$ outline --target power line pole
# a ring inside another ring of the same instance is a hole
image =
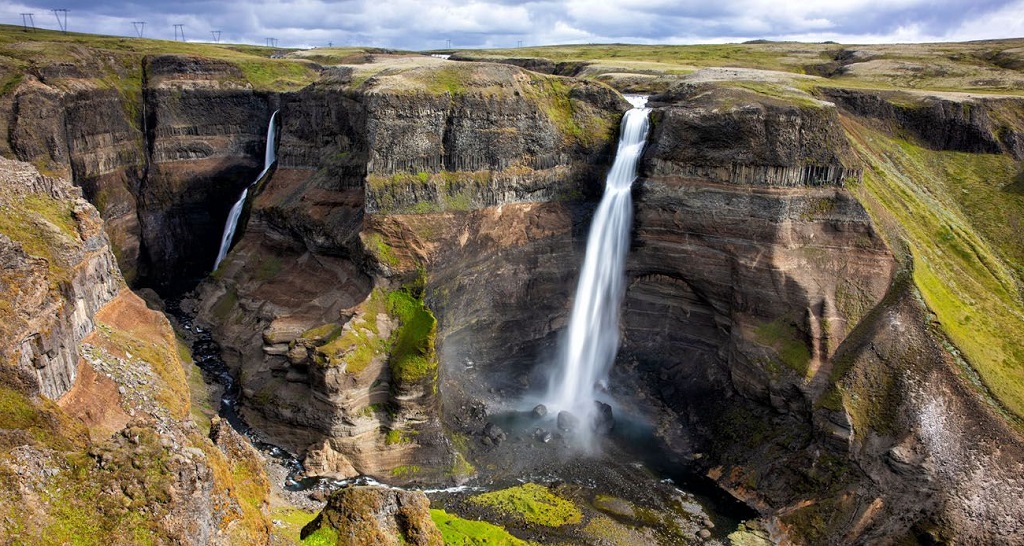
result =
[[[143,38],[146,21],[136,21],[132,23],[139,38]]]
[[[35,27],[33,17],[33,13],[21,13],[23,20],[23,26],[25,31],[31,30],[35,30]]]
[[[211,34],[215,43],[219,43],[221,35],[221,30],[213,30],[212,32],[211,30]]]
[[[67,23],[68,9],[53,9],[52,11],[56,17],[61,31],[66,34],[67,30]]]
[[[180,32],[181,40],[183,43],[185,39],[183,28],[183,24],[174,24],[175,34],[174,40],[177,41]]]
[[[276,48],[277,46],[278,40],[275,38],[267,37],[266,39],[266,43],[267,47],[272,47]]]
[[[518,40],[517,43],[517,48],[521,48],[523,44],[523,42],[522,40]]]
[[[450,49],[451,47],[451,39],[447,39],[446,42],[446,49]]]

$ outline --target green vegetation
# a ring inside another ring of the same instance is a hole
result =
[[[774,321],[762,324],[756,327],[754,332],[756,341],[761,344],[773,348],[783,363],[798,374],[805,375],[808,370],[808,366],[811,356],[803,337],[792,321],[785,318],[779,318]]]
[[[301,541],[302,546],[336,546],[339,542],[339,537],[337,531],[329,525],[323,525],[316,530]]]
[[[909,244],[913,257],[913,279],[941,327],[979,375],[985,387],[1008,410],[1019,417],[1024,416],[1024,370],[1018,364],[1024,360],[1024,317],[1021,312],[1020,284],[1024,276],[1024,249],[1019,244],[1019,228],[1024,217],[1024,196],[1011,190],[1017,182],[1017,165],[1007,156],[933,151],[851,123],[847,127],[868,167],[862,184],[854,189],[877,225],[890,226]]]
[[[381,289],[375,289],[359,311],[337,336],[316,348],[313,354],[314,363],[324,366],[344,365],[348,373],[358,374],[367,368],[374,358],[387,354],[389,347],[387,339],[381,339],[377,323],[378,315],[386,312],[386,296]]]
[[[393,345],[390,358],[390,364],[393,376],[400,381],[412,382],[436,375],[437,365],[434,343],[436,332],[436,319],[423,302],[422,296],[416,297],[408,289],[404,289],[388,293],[388,310],[391,315],[399,320],[400,324],[397,330],[392,334]]]
[[[471,503],[492,508],[502,513],[531,524],[553,527],[581,523],[583,513],[570,501],[555,495],[548,488],[538,484],[528,483],[523,485],[497,491],[480,494],[470,498]]]
[[[446,546],[474,546],[483,545],[506,546],[527,546],[529,543],[514,536],[501,527],[486,522],[463,519],[439,509],[430,509],[431,518],[440,530]]]
[[[443,171],[433,174],[422,171],[415,173],[401,172],[386,176],[371,174],[367,176],[367,185],[382,214],[426,214],[447,211],[467,211],[472,209],[480,189],[492,183],[495,172],[483,170],[474,172],[454,171]],[[433,190],[434,197],[430,199],[419,199],[412,203],[406,203],[401,196],[408,194],[408,188],[419,188],[424,186]],[[390,247],[376,248],[377,240],[370,239],[367,246],[389,265],[398,264],[398,259],[392,254],[388,254]]]
[[[191,55],[224,61],[238,67],[241,79],[232,83],[247,84],[258,90],[281,91],[295,90],[311,83],[317,78],[317,71],[311,63],[303,59],[273,59],[269,57],[279,49],[235,44],[209,44],[59,32],[40,29],[27,33],[19,27],[0,24],[0,70],[5,67],[18,74],[31,65],[44,66],[68,63],[81,67],[84,74],[102,88],[115,89],[125,97],[127,110],[132,119],[137,119],[141,99],[142,61],[145,55]],[[9,76],[0,86],[0,92],[5,93],[12,91],[18,82]]]
[[[270,518],[273,523],[273,533],[276,539],[286,542],[284,544],[302,544],[300,536],[302,528],[314,519],[318,515],[314,512],[288,507],[279,507],[272,510],[270,514]]]
[[[377,259],[379,263],[386,265],[392,268],[397,268],[400,264],[400,260],[395,254],[394,249],[385,242],[383,236],[376,232],[372,232],[364,236],[364,245]]]
[[[391,476],[398,478],[410,478],[419,474],[423,469],[418,465],[402,465],[394,468],[390,471]]]
[[[60,283],[70,281],[69,258],[66,248],[79,241],[78,228],[74,217],[71,203],[38,194],[13,196],[0,202],[0,232],[6,235],[21,246],[26,253],[32,256],[44,259],[48,268],[51,288],[56,288]]]

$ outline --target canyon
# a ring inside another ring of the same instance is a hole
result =
[[[0,520],[0,532],[41,540],[42,532],[81,532],[82,513],[104,523],[95,536],[133,540],[123,529],[144,529],[165,541],[265,544],[275,532],[267,514],[275,498],[257,452],[217,414],[189,357],[181,317],[163,317],[164,300],[175,302],[215,339],[241,393],[238,411],[261,438],[301,457],[307,475],[338,480],[367,476],[395,486],[428,488],[480,484],[558,462],[564,455],[529,438],[496,441],[495,421],[543,390],[566,328],[587,235],[627,104],[619,91],[648,92],[651,131],[638,165],[618,350],[606,390],[624,414],[640,416],[654,431],[659,459],[709,481],[754,511],[743,531],[718,529],[711,543],[1019,543],[1024,535],[1022,409],[1024,382],[1018,369],[1022,248],[1003,231],[1020,225],[1024,99],[1009,95],[880,89],[747,68],[708,68],[680,75],[605,77],[541,57],[440,60],[378,51],[319,65],[292,58],[311,75],[301,84],[262,85],[242,63],[220,51],[147,52],[60,42],[58,60],[3,65],[0,100],[3,293],[3,416],[0,509],[32,505],[26,515]],[[278,157],[243,209],[236,242],[216,271],[212,270],[229,208],[260,171],[268,144]],[[437,543],[418,496],[396,491],[370,499],[399,522],[416,519],[415,535]],[[59,479],[112,501],[70,516],[54,507],[64,494]],[[363,491],[349,488],[310,526],[336,525]],[[277,142],[266,142],[267,126],[277,111]],[[687,541],[708,538],[687,527]]]

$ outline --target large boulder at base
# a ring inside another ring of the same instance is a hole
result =
[[[303,539],[319,532],[330,536],[337,534],[337,544],[347,546],[394,545],[439,546],[443,545],[442,535],[431,519],[429,511],[429,501],[425,494],[419,491],[407,491],[368,486],[343,488],[331,494],[325,507],[319,515],[302,529],[301,535]]]

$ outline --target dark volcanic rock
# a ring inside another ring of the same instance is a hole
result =
[[[495,445],[500,445],[507,437],[506,432],[494,423],[488,421],[482,433]]]
[[[611,405],[595,400],[595,412],[591,426],[594,431],[599,434],[606,435],[610,433],[614,427],[615,424]]]
[[[558,429],[564,432],[571,433],[577,430],[580,424],[579,418],[566,410],[562,410],[557,415],[556,421]]]
[[[536,418],[541,418],[546,416],[548,412],[547,407],[543,404],[539,404],[535,406],[531,412],[531,415]]]

